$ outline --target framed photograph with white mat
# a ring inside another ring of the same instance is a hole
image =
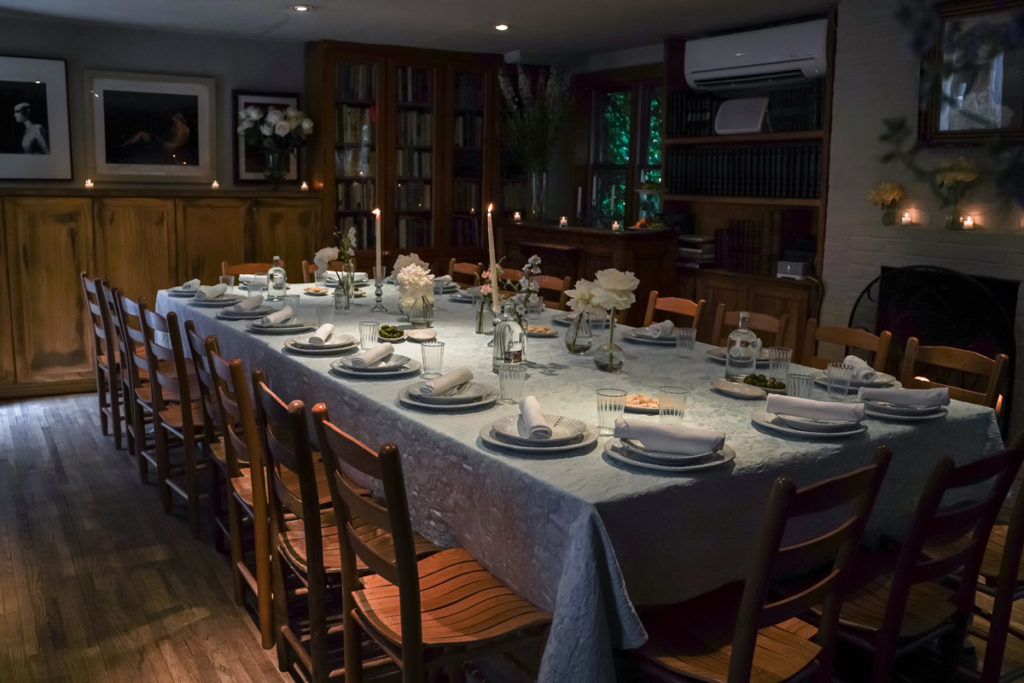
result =
[[[186,182],[209,183],[216,177],[215,138],[215,81],[211,78],[129,73],[86,71],[88,150],[89,175],[94,179],[130,182]]]
[[[48,180],[68,180],[72,178],[71,151],[69,129],[66,65],[64,59],[49,59],[0,56],[0,179]]]
[[[238,132],[239,114],[249,106],[255,106],[265,112],[272,107],[283,111],[289,108],[298,108],[299,94],[289,93],[267,93],[247,92],[235,90],[233,94],[234,108],[234,116],[233,121],[236,127],[234,146],[234,182],[239,183],[266,183],[266,157],[262,151],[254,147],[246,146],[243,134]],[[288,170],[284,182],[296,182],[298,178],[298,170],[297,155],[290,153]]]

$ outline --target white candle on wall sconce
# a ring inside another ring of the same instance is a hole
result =
[[[303,181],[300,186],[300,190],[303,191],[307,191],[309,190],[309,186],[307,182]]]
[[[84,187],[87,189],[93,189],[94,185],[93,181],[90,179],[86,179],[84,183]]]

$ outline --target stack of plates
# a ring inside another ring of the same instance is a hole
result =
[[[650,335],[646,328],[639,328],[634,330],[630,331],[623,335],[623,339],[630,342],[661,345],[675,345],[675,340],[673,336],[659,336],[657,337]]]
[[[861,422],[857,421],[825,420],[807,418],[789,415],[774,414],[765,412],[755,412],[752,417],[752,423],[774,432],[811,439],[827,439],[847,437],[862,434],[867,430],[867,426]]]
[[[421,388],[427,382],[417,382],[402,389],[398,397],[401,404],[408,406],[426,410],[447,412],[479,409],[488,407],[494,404],[498,396],[497,388],[470,381],[442,395],[426,396],[419,393]]]
[[[886,373],[879,372],[873,380],[851,379],[849,391],[854,392],[858,389],[863,387],[874,388],[881,388],[899,386],[899,384],[895,377]],[[827,378],[825,372],[818,372],[814,377],[814,382],[820,386],[827,387]]]
[[[250,323],[246,328],[248,331],[261,334],[295,334],[306,331],[313,330],[312,326],[307,325],[294,318],[289,319],[289,320],[270,325],[265,325],[259,320]]]
[[[321,344],[309,344],[309,333],[286,340],[283,347],[290,352],[306,355],[336,355],[356,350],[359,340],[351,335],[343,334],[336,335],[332,334],[328,342]]]
[[[735,457],[735,452],[730,446],[724,446],[721,450],[695,454],[672,453],[647,449],[641,442],[630,439],[611,439],[605,448],[604,456],[615,464],[646,470],[676,473],[689,473],[713,468],[732,461]]]
[[[552,429],[552,436],[547,439],[533,439],[525,427],[521,415],[514,414],[503,417],[482,428],[479,434],[483,443],[492,449],[542,455],[590,449],[597,443],[598,433],[595,427],[573,418],[550,414],[543,415]]]
[[[339,374],[351,377],[358,377],[368,379],[384,379],[409,375],[418,372],[421,367],[421,363],[403,355],[392,354],[389,358],[368,368],[358,368],[353,366],[351,357],[341,358],[331,363],[331,369]]]
[[[866,413],[872,417],[895,421],[924,421],[944,417],[948,411],[945,406],[932,406],[924,407],[908,406],[882,401],[862,399],[865,405]]]
[[[194,297],[198,290],[196,289],[183,289],[180,287],[174,287],[168,290],[168,294],[173,297],[185,298]]]
[[[217,314],[217,318],[228,320],[240,320],[259,319],[275,311],[271,306],[261,305],[249,310],[239,310],[231,308],[224,309]]]
[[[243,296],[233,294],[229,295],[226,294],[216,298],[206,298],[200,299],[193,297],[189,303],[190,305],[200,307],[226,307],[234,305],[243,299]]]

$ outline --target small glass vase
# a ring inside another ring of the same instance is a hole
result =
[[[949,208],[945,218],[945,228],[948,230],[963,230],[963,219],[958,204],[955,204]]]
[[[491,319],[493,316],[486,316],[489,309],[490,298],[481,297],[474,301],[475,313],[475,333],[485,335],[493,335],[493,323]]]
[[[290,154],[286,152],[267,151],[265,154],[265,163],[264,176],[267,182],[273,185],[277,190],[286,180],[290,164]]]
[[[573,354],[583,354],[590,350],[593,342],[593,338],[589,315],[587,312],[579,312],[570,324],[566,331],[565,338],[565,345],[568,351]]]
[[[349,288],[344,281],[340,281],[334,292],[334,311],[345,311],[349,309],[351,301],[351,293]]]
[[[530,218],[535,221],[539,221],[543,220],[546,214],[545,208],[546,198],[546,184],[547,176],[546,171],[531,171],[529,174],[529,186],[531,203],[530,210]]]
[[[422,295],[412,303],[407,313],[410,322],[414,328],[429,328],[434,319],[434,301]]]
[[[623,351],[621,347],[614,343],[615,313],[615,309],[609,310],[609,332],[608,341],[594,348],[593,355],[594,363],[598,369],[607,372],[620,372],[623,366]]]
[[[895,201],[887,204],[882,205],[881,224],[888,226],[893,225],[896,221],[896,210]]]

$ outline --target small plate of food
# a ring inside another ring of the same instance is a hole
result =
[[[657,397],[648,396],[642,393],[635,393],[626,395],[625,411],[630,413],[647,414],[659,414],[659,401]]]
[[[407,331],[395,326],[386,324],[380,326],[378,333],[378,341],[381,343],[398,343],[406,340]]]
[[[547,325],[530,324],[527,328],[527,337],[558,337],[559,332]]]
[[[306,294],[312,296],[326,296],[328,293],[328,289],[324,287],[316,286],[305,287],[303,291]]]

